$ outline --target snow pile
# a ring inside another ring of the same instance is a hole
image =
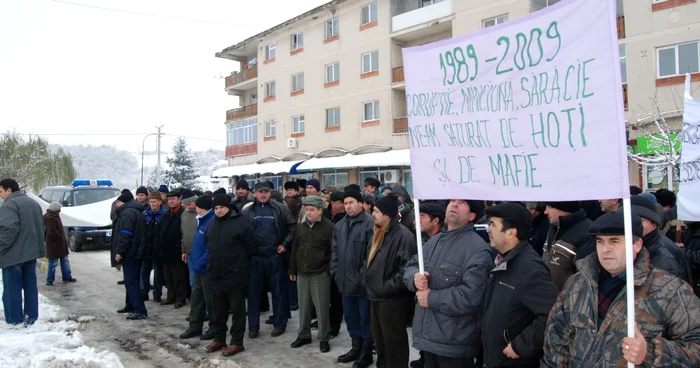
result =
[[[82,321],[87,322],[95,317],[77,318],[77,321],[69,320],[61,314],[59,307],[50,303],[48,299],[39,294],[39,319],[34,325],[26,327],[8,325],[4,320],[4,308],[0,303],[0,367],[7,368],[13,367],[32,368],[124,368],[118,356],[107,351],[99,352],[92,348],[85,346],[79,330]],[[0,284],[0,291],[2,291],[2,284]]]

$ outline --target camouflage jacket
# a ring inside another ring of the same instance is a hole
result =
[[[615,299],[602,323],[598,326],[598,283],[601,266],[595,253],[576,263],[579,271],[568,280],[550,313],[545,332],[544,355],[540,367],[627,367],[626,362],[622,356],[622,340],[626,335],[626,291],[624,287]],[[650,268],[647,250],[642,249],[635,262],[635,296],[636,320],[647,341],[647,355],[642,367],[695,367],[700,365],[700,300],[693,293],[689,285],[664,271]]]

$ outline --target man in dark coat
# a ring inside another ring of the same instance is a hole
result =
[[[232,199],[231,204],[236,206],[240,212],[245,205],[254,201],[254,197],[250,191],[250,187],[248,182],[244,179],[240,179],[236,185],[236,196]]]
[[[384,366],[388,368],[403,368],[408,366],[409,356],[409,349],[406,325],[408,310],[408,300],[413,297],[403,282],[404,268],[409,259],[417,253],[416,237],[407,228],[400,224],[398,215],[399,201],[394,193],[377,200],[373,215],[375,222],[374,236],[368,254],[366,265],[361,272],[361,277],[366,288],[367,296],[371,303],[371,328],[377,351],[377,366]]]
[[[688,230],[682,244],[692,272],[690,276],[692,280],[692,286],[697,296],[700,297],[700,222],[688,222]]]
[[[400,219],[400,223],[410,230],[415,233],[416,229],[415,222],[415,217],[413,200],[408,192],[405,187],[399,184],[395,184],[392,188],[392,193],[396,194],[399,199],[400,204],[399,209]]]
[[[554,284],[561,290],[569,277],[577,272],[575,264],[577,260],[583,259],[595,251],[594,239],[590,236],[588,229],[592,222],[588,217],[578,201],[571,201],[567,202],[548,202],[545,212],[550,221],[550,229],[543,250],[543,260],[550,270]]]
[[[453,199],[447,207],[445,221],[447,229],[431,238],[423,247],[423,256],[425,264],[425,273],[420,275],[417,255],[411,258],[403,274],[403,282],[409,290],[415,293],[417,300],[413,322],[413,346],[424,353],[426,367],[473,367],[480,351],[480,325],[489,271],[493,268],[493,258],[491,249],[474,230],[474,221],[482,217],[485,203],[481,201]]]
[[[331,338],[338,336],[341,326],[343,318],[343,307],[342,296],[334,280],[331,278],[330,311]],[[344,207],[344,192],[340,191],[335,191],[330,194],[328,207],[323,211],[323,215],[327,218],[335,225],[347,215]]]
[[[532,228],[529,243],[533,248],[541,257],[543,253],[543,249],[550,227],[549,217],[545,213],[546,205],[541,202],[526,202],[526,206],[533,218]]]
[[[365,368],[373,363],[372,347],[373,343],[370,327],[370,304],[359,278],[359,273],[367,257],[367,251],[371,243],[374,231],[374,220],[371,215],[364,211],[362,193],[358,190],[344,191],[344,205],[347,215],[334,227],[330,268],[331,276],[334,280],[342,296],[344,313],[347,329],[352,341],[352,347],[350,351],[338,357],[337,362],[342,363],[355,362],[353,367],[360,368]]]
[[[148,294],[151,290],[150,275],[152,270],[154,274],[154,283],[153,298],[154,302],[161,303],[162,289],[165,283],[164,276],[163,251],[159,247],[158,240],[160,236],[160,225],[162,218],[166,211],[162,206],[162,200],[159,192],[152,192],[149,196],[148,203],[150,207],[143,212],[146,223],[146,232],[144,240],[145,246],[141,271],[141,288],[144,300],[149,300]]]
[[[55,278],[55,271],[60,261],[62,278],[63,282],[74,282],[78,281],[72,275],[68,257],[69,251],[62,222],[60,217],[61,205],[59,202],[52,202],[44,215],[46,254],[48,261],[48,267],[46,285],[53,285]]]
[[[143,319],[147,317],[147,311],[142,296],[139,281],[144,249],[144,239],[146,228],[146,224],[141,204],[134,200],[130,194],[122,194],[117,200],[116,208],[117,218],[113,227],[112,246],[115,250],[115,261],[122,265],[126,295],[125,307],[119,310],[118,313],[132,313],[126,317],[131,320]]]
[[[182,261],[181,250],[182,239],[181,228],[181,216],[184,210],[181,204],[180,191],[170,191],[167,195],[169,210],[163,217],[161,221],[158,242],[163,254],[165,282],[168,292],[166,300],[161,301],[161,305],[175,304],[176,309],[183,307],[189,292],[189,271],[186,264]]]
[[[212,295],[211,308],[212,327],[215,332],[214,341],[204,349],[208,352],[214,352],[223,349],[223,356],[232,356],[244,351],[243,341],[244,337],[246,320],[245,299],[249,273],[249,259],[256,251],[257,246],[252,225],[246,216],[242,216],[237,207],[230,204],[230,199],[224,194],[218,194],[213,198],[212,205],[214,209],[215,217],[210,223],[206,231],[206,241],[208,250],[207,269],[207,276],[210,290]],[[231,344],[227,347],[226,342],[227,322],[230,309],[232,313]]]
[[[544,330],[548,315],[557,298],[558,290],[552,282],[547,266],[543,263],[541,258],[528,243],[528,239],[532,225],[532,216],[523,206],[513,203],[507,203],[487,208],[486,213],[490,218],[488,231],[492,247],[498,252],[495,263],[495,267],[490,273],[482,322],[482,339],[484,367],[538,367],[543,354]]]

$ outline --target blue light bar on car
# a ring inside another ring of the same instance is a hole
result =
[[[70,184],[74,187],[81,186],[111,186],[114,184],[109,180],[92,180],[80,179],[76,179]]]

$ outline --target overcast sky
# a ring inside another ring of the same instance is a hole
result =
[[[328,1],[326,0],[203,0],[199,1],[169,0],[65,0],[75,4],[55,0],[0,0],[0,132],[14,128],[17,132],[45,134],[49,142],[60,144],[108,144],[139,153],[144,134],[155,132],[155,125],[164,125],[163,133],[209,139],[205,140],[188,139],[191,148],[201,150],[211,147],[221,149],[225,146],[225,110],[237,107],[237,98],[224,93],[224,77],[237,68],[235,62],[213,57],[216,52]],[[146,138],[146,152],[155,148],[155,137]],[[165,136],[162,147],[171,147],[174,137]],[[178,20],[170,18],[183,18],[198,21]]]

